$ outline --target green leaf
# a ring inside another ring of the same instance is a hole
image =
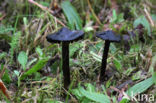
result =
[[[26,66],[28,58],[25,52],[23,52],[23,51],[19,53],[18,57],[18,61],[22,66],[24,70],[26,70]]]
[[[92,27],[85,27],[84,30],[86,32],[94,31],[94,28]]]
[[[18,77],[20,75],[19,71],[15,70],[14,71],[15,75]]]
[[[133,24],[135,28],[136,27],[140,24],[142,24],[148,31],[148,33],[151,33],[151,29],[149,24],[147,20],[144,16],[141,16],[135,20]]]
[[[119,23],[125,20],[123,18],[123,13],[121,13],[117,15],[116,10],[114,8],[112,12],[113,15],[111,21],[112,23],[117,24],[115,23]]]
[[[65,103],[63,102],[51,99],[44,99],[44,103]]]
[[[155,84],[156,86],[156,72],[154,72],[152,76],[153,81]]]
[[[137,52],[139,52],[141,48],[140,49],[140,45],[134,44],[136,45],[131,45],[130,53]]]
[[[120,103],[129,103],[129,100],[124,98],[124,99],[121,100]]]
[[[119,60],[118,60],[114,58],[113,62],[115,66],[120,73],[122,66]]]
[[[79,51],[79,49],[83,47],[83,44],[79,43],[75,43],[71,46],[70,47],[70,57],[72,57],[75,53]]]
[[[149,73],[154,74],[155,67],[156,63],[156,55],[152,58],[152,62],[149,69]]]
[[[12,40],[11,36],[10,36],[6,34],[0,34],[0,40],[4,40],[3,39],[7,42],[10,42]]]
[[[115,22],[117,20],[117,16],[116,11],[117,10],[113,9],[113,15],[112,22]]]
[[[69,0],[65,0],[67,1],[63,1],[61,4],[61,6],[68,20],[70,27],[70,29],[75,29],[75,25],[77,30],[81,30],[82,28],[82,20],[81,20],[79,15],[76,10],[72,5]]]
[[[95,90],[95,86],[91,85],[93,84],[88,83],[86,85],[85,83],[86,89],[87,91],[91,92],[95,92],[96,88]]]
[[[93,101],[101,103],[110,103],[110,102],[109,98],[105,95],[97,93],[91,92],[85,90],[81,87],[80,86],[80,91],[84,96]]]
[[[0,60],[6,57],[7,53],[6,52],[2,52],[1,54],[0,52]]]
[[[17,32],[15,33],[14,33],[13,37],[12,35],[11,43],[9,43],[11,47],[9,51],[10,51],[10,57],[11,55],[10,63],[14,63],[13,62],[14,53],[18,50],[20,37],[21,37],[21,32]]]
[[[74,89],[72,90],[72,94],[73,94],[78,98],[76,99],[80,100],[84,97],[83,96],[80,92],[79,89]]]
[[[5,83],[10,83],[12,80],[9,74],[9,73],[8,69],[5,69],[4,64],[0,64],[0,71],[1,71],[5,70],[4,75],[2,77],[2,81],[7,82]]]
[[[9,72],[6,68],[4,75],[3,74],[2,80],[6,83],[10,83],[12,80],[10,76]]]
[[[102,58],[100,55],[98,55],[92,51],[90,51],[90,53],[95,60],[99,62],[101,62]]]
[[[122,13],[121,12],[118,16],[117,24],[118,23],[125,21],[124,20],[123,16],[124,18],[124,14]]]
[[[44,6],[49,7],[49,5],[50,3],[44,1],[40,1],[40,4]]]
[[[150,15],[152,16],[152,20],[156,21],[156,15],[154,14]]]
[[[41,48],[37,47],[36,50],[37,54],[38,54],[40,59],[44,58],[44,56]]]
[[[24,16],[23,20],[25,27],[27,26],[28,22],[27,18],[25,17]]]
[[[136,27],[140,24],[141,24],[147,29],[148,33],[148,35],[151,35],[151,29],[150,25],[148,21],[145,17],[146,16],[141,15],[143,16],[141,16],[135,20],[133,24],[135,28]],[[156,15],[152,15],[154,14],[151,15],[153,20],[156,21]]]
[[[0,29],[0,34],[4,34],[10,32],[10,31],[14,31],[14,28],[10,26],[5,27],[5,26],[1,24]],[[10,37],[9,35],[8,37]]]
[[[28,76],[34,74],[32,73],[36,73],[36,72],[44,67],[48,60],[49,59],[42,59],[40,60],[30,69],[23,74],[20,79],[22,80]]]
[[[134,96],[141,93],[145,91],[151,86],[153,85],[153,81],[152,77],[150,78],[149,78],[139,83],[134,85],[133,87],[129,88],[127,92],[125,92],[129,95],[127,96],[132,96],[133,95]]]
[[[139,71],[133,75],[132,78],[133,82],[134,80],[138,80],[142,77],[141,74],[143,72]]]

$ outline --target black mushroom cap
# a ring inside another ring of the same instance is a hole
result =
[[[54,43],[67,42],[72,42],[78,40],[83,37],[84,33],[83,31],[74,30],[72,31],[65,27],[64,27],[59,30],[59,31],[49,35],[46,37],[48,42]]]
[[[112,42],[120,42],[121,40],[121,39],[120,35],[116,35],[112,30],[107,30],[109,31],[101,32],[96,34],[97,37],[102,39],[105,40]]]

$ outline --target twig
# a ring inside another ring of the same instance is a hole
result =
[[[51,12],[49,13],[54,14],[54,12],[46,7],[43,6],[36,2],[32,0],[28,0],[29,2],[37,6],[43,10],[46,11]],[[53,16],[59,24],[60,24],[65,27],[66,27],[66,25],[55,17],[56,16]]]
[[[10,96],[7,89],[4,84],[2,80],[0,78],[0,89],[6,97],[10,100]]]
[[[48,9],[48,8],[43,6],[36,2],[32,0],[28,0],[29,2],[41,8],[42,10],[47,11],[53,14],[54,12],[53,11]]]
[[[37,45],[37,41],[41,36],[39,33],[42,27],[44,21],[41,19],[38,24],[37,35],[34,40],[34,45]]]
[[[2,78],[5,72],[5,68],[6,69],[4,66],[2,69],[1,67],[2,71],[0,73],[0,80]]]
[[[144,10],[145,16],[148,21],[151,25],[151,27],[154,27],[155,26],[154,21],[153,21],[151,16],[147,10],[146,6],[144,6]]]
[[[3,15],[0,19],[0,21],[4,19],[3,18],[7,15],[5,14],[3,14]]]
[[[91,6],[91,4],[89,0],[87,0],[89,7],[90,10],[98,23],[100,26],[102,24],[99,19],[96,15],[94,11]]]
[[[2,71],[0,73],[0,89],[6,97],[10,100],[10,97],[8,91],[3,82],[1,79],[3,76],[5,72],[6,67],[4,66],[2,69],[1,67]]]
[[[43,44],[46,39],[46,37],[48,34],[47,35],[50,23],[46,24],[48,25],[45,31],[43,37],[42,35],[41,42],[43,42]]]

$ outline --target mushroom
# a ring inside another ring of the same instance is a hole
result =
[[[63,27],[63,28],[58,31],[58,32],[51,34],[46,37],[47,41],[51,43],[62,43],[62,65],[64,80],[64,87],[67,91],[68,89],[68,87],[70,83],[70,75],[69,60],[69,43],[73,42],[77,40],[78,40],[83,37],[84,32],[83,31],[79,31],[75,30],[71,31],[67,28]]]
[[[102,39],[105,40],[105,44],[103,54],[102,60],[102,64],[100,74],[100,82],[103,82],[105,78],[105,73],[107,64],[107,60],[109,48],[111,42],[120,42],[121,38],[120,35],[116,35],[112,30],[109,30],[104,32],[98,33],[96,35],[97,37]]]

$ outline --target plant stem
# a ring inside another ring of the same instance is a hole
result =
[[[63,44],[62,42],[62,60],[63,58],[62,65],[64,80],[64,87],[67,91],[68,89],[68,87],[70,83],[70,75],[69,62],[69,43],[68,42],[64,42]]]
[[[103,78],[105,78],[105,74],[107,63],[108,52],[109,52],[110,41],[107,41],[106,39],[103,53],[102,63],[100,75],[100,82],[102,82],[106,79]]]

